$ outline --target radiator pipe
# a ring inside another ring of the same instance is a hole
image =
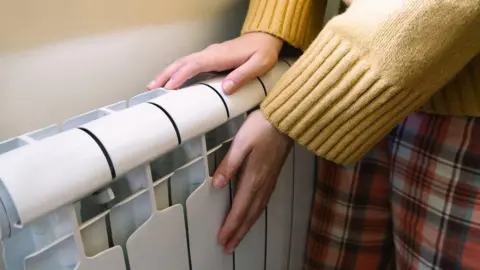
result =
[[[221,89],[222,77],[213,78],[191,86],[156,97],[147,101],[110,114],[74,129],[69,130],[8,152],[0,156],[0,239],[8,238],[15,230],[60,207],[77,201],[103,188],[132,169],[147,163],[175,148],[180,144],[205,133],[213,129],[258,105],[293,61],[279,61],[276,67],[266,75],[251,82],[231,96],[224,95]]]

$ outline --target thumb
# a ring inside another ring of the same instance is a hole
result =
[[[222,86],[224,93],[228,95],[235,93],[238,89],[252,80],[256,77],[264,74],[269,71],[269,66],[265,65],[265,61],[262,56],[258,54],[254,54],[250,59],[236,69],[231,72],[223,81]]]
[[[232,178],[237,172],[243,163],[245,159],[248,154],[248,150],[242,146],[238,146],[237,144],[233,143],[231,147],[225,157],[220,164],[216,170],[212,178],[213,185],[217,188],[224,188]]]

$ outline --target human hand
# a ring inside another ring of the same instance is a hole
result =
[[[232,253],[245,235],[258,219],[267,205],[271,195],[275,188],[278,176],[292,146],[293,142],[288,136],[281,133],[269,122],[265,118],[262,112],[258,110],[250,114],[233,140],[231,148],[213,175],[213,185],[218,188],[223,188],[228,185],[228,181],[241,169],[231,209],[218,235],[219,243],[224,246],[225,252]]]
[[[202,51],[189,55],[178,60],[173,63],[166,68],[151,82],[146,86],[150,90],[161,87],[169,89],[176,89],[186,82],[185,81],[203,72],[222,71],[234,69],[231,73],[227,75],[222,84],[223,89],[226,94],[232,94],[242,86],[257,77],[265,74],[273,68],[278,60],[278,56],[284,41],[267,33],[255,32],[246,34],[234,39],[218,44],[211,45]]]

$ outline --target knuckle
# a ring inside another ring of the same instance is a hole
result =
[[[189,56],[184,56],[180,58],[171,65],[173,66],[183,64],[187,62]]]
[[[194,74],[199,70],[207,64],[202,61],[202,60],[198,58],[193,58],[195,59],[190,60],[186,66],[185,65],[184,73],[190,74]]]
[[[243,214],[239,213],[235,215],[232,215],[231,218],[231,223],[235,226],[233,227],[237,227],[241,222],[243,218],[242,219],[242,215]]]
[[[230,152],[234,152],[233,151],[241,153],[248,151],[249,147],[249,143],[248,137],[244,136],[243,134],[239,132],[235,137],[230,148]]]
[[[180,70],[179,69],[178,76],[179,76],[183,78],[187,77],[193,72],[194,66],[192,63],[189,63],[189,64],[185,66],[185,67]]]
[[[201,66],[205,64],[200,58],[195,58],[195,60],[194,58],[190,64],[189,70],[196,70],[200,68]]]
[[[221,43],[220,44],[216,43],[209,46],[207,48],[204,52],[206,53],[204,54],[208,54],[209,58],[214,58],[219,59],[219,58],[227,53],[228,53],[228,49],[225,44]]]
[[[199,53],[197,52],[192,54],[191,54],[188,56],[186,58],[184,62],[186,64],[192,64],[190,63],[194,62],[198,61],[199,55]]]
[[[202,51],[194,56],[191,60],[192,68],[197,69],[199,68],[208,69],[212,62],[214,62],[215,55],[211,55],[211,54],[205,51]]]
[[[271,63],[271,61],[269,57],[267,56],[268,57],[263,57],[260,61],[260,66],[264,68],[269,66]]]
[[[268,68],[272,67],[275,64],[277,60],[276,56],[273,56],[275,55],[271,53],[269,54],[268,54],[264,57],[261,59],[260,63],[261,67],[265,69]]]
[[[214,51],[219,49],[221,48],[221,44],[219,43],[214,43],[210,45],[206,48],[206,50],[210,50]]]
[[[255,178],[257,179],[253,179],[251,186],[251,189],[253,193],[257,193],[258,191],[263,189],[264,185],[264,181],[263,181],[259,178]]]
[[[205,51],[198,51],[200,52],[196,52],[192,54],[191,55],[191,60],[198,60],[202,58],[202,57],[205,53]]]

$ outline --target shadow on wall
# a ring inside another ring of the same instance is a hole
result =
[[[99,2],[94,0],[76,1],[67,3],[59,0],[37,1],[20,0],[3,3],[0,12],[0,35],[2,39],[0,46],[0,140],[61,121],[83,112],[133,96],[145,90],[145,86],[152,77],[169,63],[179,57],[201,49],[210,44],[228,39],[238,35],[248,4],[248,0],[219,0],[197,1],[193,0],[161,1],[146,0],[120,2],[111,0]]]

